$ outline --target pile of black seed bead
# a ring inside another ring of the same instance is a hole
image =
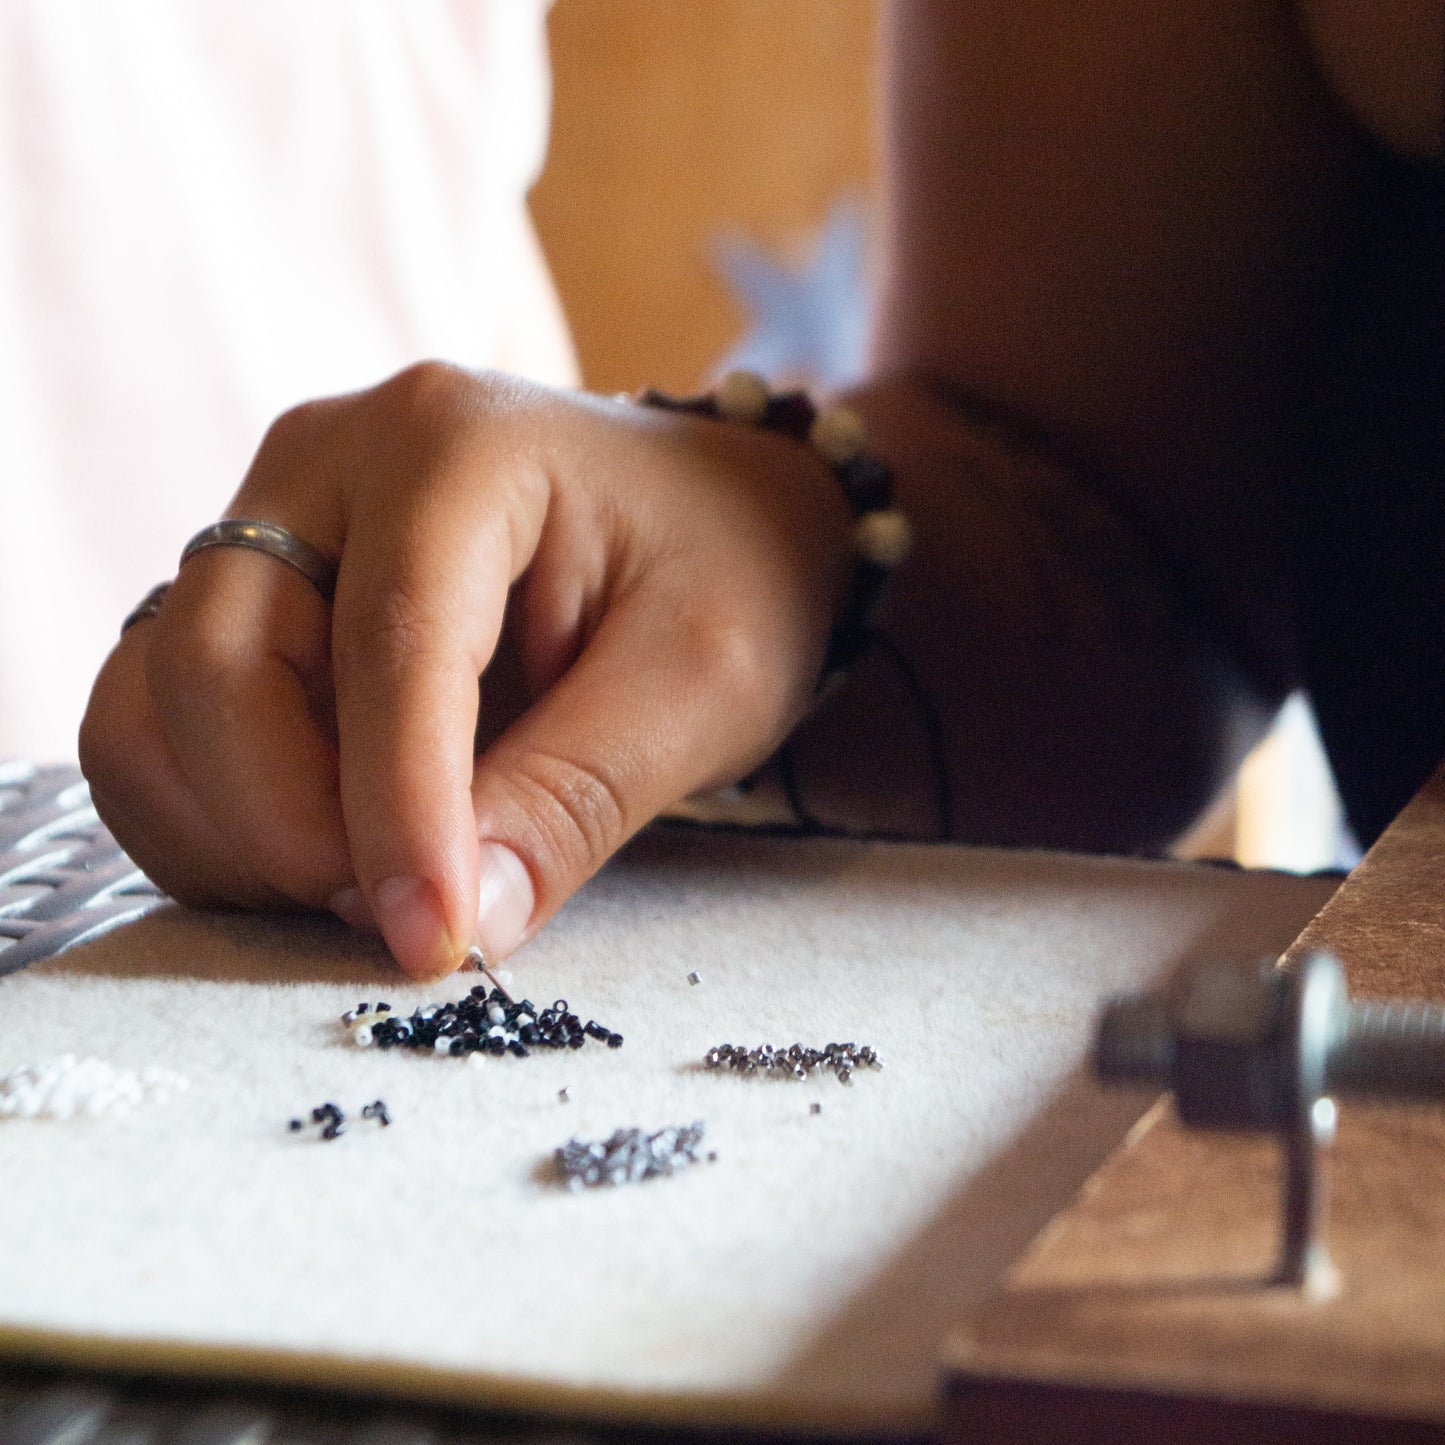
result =
[[[573,1190],[639,1182],[648,1178],[671,1175],[700,1161],[699,1152],[705,1125],[700,1121],[688,1126],[672,1126],[647,1135],[640,1128],[619,1128],[606,1141],[590,1142],[574,1137],[555,1150],[554,1157],[560,1178]],[[716,1153],[708,1153],[707,1160],[715,1163]]]
[[[759,1073],[775,1078],[808,1079],[821,1070],[833,1070],[840,1083],[850,1083],[854,1070],[865,1067],[881,1071],[883,1063],[871,1046],[849,1043],[828,1043],[823,1049],[809,1048],[796,1043],[783,1049],[766,1044],[750,1049],[728,1044],[721,1044],[708,1051],[703,1061],[708,1069],[728,1069],[748,1075]]]
[[[584,1024],[565,999],[558,999],[548,1008],[539,1009],[529,999],[513,1000],[500,989],[478,985],[459,1001],[422,1005],[408,1017],[397,1017],[386,1003],[362,1003],[341,1017],[358,1045],[431,1051],[451,1056],[485,1054],[527,1057],[532,1048],[581,1048],[589,1037],[615,1049],[622,1046],[624,1037],[592,1019]]]

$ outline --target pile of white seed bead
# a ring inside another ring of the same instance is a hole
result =
[[[189,1088],[189,1080],[168,1070],[151,1066],[139,1071],[117,1068],[96,1058],[77,1059],[73,1053],[23,1066],[0,1078],[0,1116],[65,1120],[78,1116],[97,1117],[129,1114],[136,1107],[167,1102],[174,1094]]]

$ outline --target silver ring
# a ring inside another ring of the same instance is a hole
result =
[[[121,624],[120,633],[122,635],[138,622],[152,618],[158,615],[165,596],[171,586],[171,582],[163,582],[151,588],[140,603],[129,612]]]
[[[286,563],[306,577],[328,603],[333,599],[339,565],[317,549],[277,524],[263,521],[233,519],[220,521],[199,531],[184,547],[180,560],[181,566],[199,551],[215,546],[231,546],[248,548],[265,553]]]

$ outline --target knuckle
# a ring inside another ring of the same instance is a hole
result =
[[[619,784],[600,768],[550,753],[531,752],[515,763],[515,775],[525,798],[533,827],[537,830],[543,851],[559,863],[565,877],[579,880],[596,871],[624,842],[632,831]]]
[[[324,401],[307,401],[287,409],[271,422],[262,440],[259,456],[264,459],[278,453],[287,456],[306,451],[314,446],[323,428],[328,425],[335,405]]]
[[[146,660],[146,683],[157,705],[164,710],[186,710],[200,700],[217,700],[229,697],[237,688],[235,642],[216,619],[203,616],[171,619],[166,646],[149,648]]]
[[[395,374],[377,388],[376,394],[388,414],[420,428],[452,422],[466,406],[475,389],[475,380],[470,373],[450,363],[436,360],[424,360],[412,364]]]
[[[709,694],[724,698],[741,731],[773,731],[779,719],[788,713],[790,702],[785,670],[778,665],[761,629],[743,620],[728,620],[719,616],[696,616],[679,623],[680,640],[699,681]]]
[[[484,415],[491,433],[508,417],[525,413],[539,405],[546,391],[535,383],[500,372],[469,370],[445,361],[423,359],[388,377],[373,393],[388,427],[399,429],[413,437],[450,436],[469,431]]]

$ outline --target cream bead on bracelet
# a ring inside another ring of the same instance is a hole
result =
[[[953,814],[947,753],[940,718],[907,655],[874,625],[889,579],[911,550],[912,532],[907,517],[893,507],[894,478],[887,465],[867,450],[866,428],[859,414],[843,406],[818,408],[804,391],[772,392],[761,376],[737,370],[724,377],[715,392],[697,397],[679,398],[651,388],[631,399],[642,405],[721,420],[746,423],[784,434],[809,445],[826,461],[840,485],[854,518],[854,561],[849,583],[829,638],[818,685],[820,695],[839,683],[870,647],[877,647],[898,673],[919,714],[927,742],[941,839],[953,836]],[[824,825],[805,804],[789,744],[785,742],[776,755],[779,779],[799,827],[804,833],[848,835],[852,830]]]
[[[866,427],[857,413],[843,406],[819,407],[803,391],[772,392],[762,378],[752,372],[734,371],[724,377],[714,392],[695,397],[676,397],[654,389],[644,390],[634,398],[640,404],[671,411],[754,425],[807,443],[825,460],[839,482],[854,518],[854,562],[849,584],[830,635],[819,682],[819,692],[827,690],[844,676],[873,641],[872,625],[891,575],[911,551],[912,533],[907,518],[893,507],[893,474],[885,464],[867,451]]]

